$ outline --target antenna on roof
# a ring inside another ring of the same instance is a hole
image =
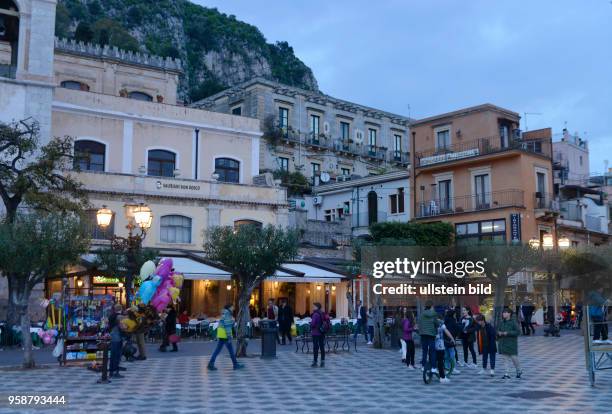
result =
[[[411,116],[411,108],[410,104],[407,104],[408,113],[408,117],[410,120]]]
[[[527,119],[527,115],[543,115],[542,113],[528,112],[524,112],[524,117],[525,131],[528,131]]]

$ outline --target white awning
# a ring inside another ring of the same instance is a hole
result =
[[[231,273],[218,267],[202,263],[192,259],[184,257],[172,257],[173,265],[176,272],[182,273],[187,280],[220,280],[229,281],[231,278]]]
[[[282,268],[293,272],[291,273],[287,272],[280,269],[271,277],[267,280],[277,281],[303,283],[340,283],[345,276],[339,273],[317,267],[304,263],[283,263]],[[295,273],[301,274],[297,276]]]

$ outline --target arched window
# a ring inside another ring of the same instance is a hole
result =
[[[138,91],[133,91],[128,93],[128,97],[131,99],[152,102],[153,100],[152,96],[146,93]]]
[[[105,171],[105,161],[106,145],[95,141],[87,140],[77,140],[74,145],[74,157],[73,164],[74,168],[83,171]]]
[[[367,194],[368,214],[368,226],[378,222],[378,197],[376,191],[371,191]]]
[[[71,80],[61,81],[60,86],[63,88],[76,90],[89,91],[90,89],[88,85],[84,83],[77,81],[76,81]]]
[[[161,217],[160,241],[166,243],[178,243],[187,244],[191,243],[192,218],[179,215],[167,215]]]
[[[227,158],[217,158],[215,161],[215,173],[219,175],[218,180],[224,182],[239,183],[240,179],[240,162],[233,159]]]
[[[245,219],[240,219],[242,220],[238,220],[234,221],[234,228],[237,228],[241,226],[248,225],[256,226],[256,227],[260,228],[264,225],[260,222],[255,220]]]
[[[15,78],[18,59],[19,29],[19,11],[14,1],[10,0],[0,0],[0,41],[8,43],[10,50],[10,62],[6,64],[0,63],[0,76],[4,77]]]
[[[164,150],[148,150],[148,175],[153,176],[174,177],[174,172],[176,164],[176,154],[170,151]]]

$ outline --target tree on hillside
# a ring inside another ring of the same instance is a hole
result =
[[[81,185],[75,178],[64,171],[72,167],[72,157],[73,142],[70,137],[54,138],[44,145],[40,147],[39,127],[37,122],[28,119],[8,124],[0,123],[0,197],[4,205],[4,220],[10,223],[14,222],[20,208],[26,207],[39,211],[80,212],[88,205],[86,194]],[[18,317],[9,300],[8,318],[9,324],[15,323]],[[13,286],[9,277],[8,287],[10,296],[13,290]]]
[[[255,225],[243,225],[236,228],[230,227],[217,227],[207,232],[207,240],[204,245],[204,249],[209,259],[219,262],[231,269],[233,273],[232,277],[238,289],[237,337],[238,341],[237,356],[245,356],[248,344],[248,335],[247,324],[250,320],[249,311],[249,303],[253,290],[268,277],[273,275],[282,263],[295,257],[297,253],[298,239],[298,234],[293,231],[275,227],[270,225],[263,228]]]
[[[0,223],[0,268],[5,276],[9,279],[9,284],[12,288],[10,292],[9,301],[18,312],[20,321],[24,354],[23,368],[31,368],[35,366],[32,350],[32,339],[30,335],[30,327],[29,302],[32,289],[47,278],[61,273],[68,266],[78,262],[80,255],[88,251],[90,239],[85,233],[79,217],[58,213],[42,213],[32,212],[21,214],[13,220]]]

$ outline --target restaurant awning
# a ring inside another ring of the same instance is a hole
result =
[[[182,273],[187,280],[218,280],[229,281],[231,278],[231,273],[223,269],[185,257],[173,257],[173,266],[176,272]]]
[[[341,282],[345,275],[327,269],[303,262],[292,262],[288,263],[284,263],[279,270],[275,272],[274,276],[270,277],[269,280],[286,282],[307,283],[337,283]]]

